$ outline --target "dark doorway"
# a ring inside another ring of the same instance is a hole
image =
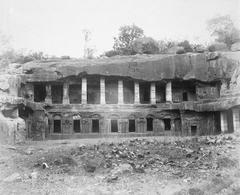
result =
[[[81,132],[81,127],[80,123],[81,125],[80,120],[74,120],[73,123],[73,129],[75,133],[77,133]]]
[[[95,76],[96,77],[91,77],[87,78],[87,103],[90,104],[100,104],[100,78],[99,78]]]
[[[99,133],[99,120],[97,119],[93,119],[92,122],[92,132],[95,133]]]
[[[165,131],[170,131],[171,129],[171,119],[163,119],[165,128]]]
[[[188,101],[188,96],[187,92],[183,92],[183,101]]]
[[[150,102],[150,83],[144,82],[146,83],[139,83],[140,93],[140,103],[143,104],[149,104]]]
[[[147,118],[147,131],[153,131],[153,118]]]
[[[105,94],[106,104],[117,104],[118,102],[118,80],[114,78],[105,78]]]
[[[135,120],[131,119],[130,121],[129,119],[129,132],[135,132]]]
[[[233,133],[234,132],[233,121],[233,114],[231,109],[227,110],[227,119],[228,129],[228,133]]]
[[[118,121],[116,120],[111,120],[111,132],[118,132]]]
[[[123,87],[124,99],[124,103],[127,104],[133,104],[134,102],[134,82],[129,80],[124,80],[123,83]]]
[[[166,92],[164,91],[166,91],[165,87],[166,88],[164,84],[160,83],[157,83],[156,86],[156,103],[161,103],[166,102]]]
[[[181,131],[181,119],[179,118],[175,119],[174,118],[175,132],[178,132],[180,135]]]
[[[197,126],[196,125],[192,125],[191,128],[191,135],[194,136],[197,134]]]
[[[217,134],[220,134],[221,132],[221,123],[220,112],[219,111],[214,113],[215,128],[215,132],[213,133]]]
[[[46,97],[46,85],[44,84],[34,84],[34,101],[37,102],[44,102]]]
[[[73,85],[69,85],[69,98],[70,104],[80,104],[81,102],[81,94],[82,96],[81,91],[81,85],[77,84],[71,84]]]
[[[54,120],[54,124],[52,125],[54,125],[53,132],[56,133],[61,133],[61,120]]]
[[[52,102],[54,104],[62,104],[63,96],[63,85],[53,85],[51,86]]]

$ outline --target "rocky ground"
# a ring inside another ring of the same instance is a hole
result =
[[[194,195],[209,194],[240,194],[240,170],[239,166],[240,158],[240,137],[233,135],[216,136],[193,138],[177,138],[159,137],[108,139],[105,140],[93,139],[51,141],[39,142],[29,142],[19,145],[12,146],[6,145],[2,145],[0,149],[0,194],[98,194],[171,194],[180,195],[189,194]]]

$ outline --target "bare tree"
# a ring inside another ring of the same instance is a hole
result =
[[[81,32],[83,32],[84,40],[84,48],[83,55],[84,59],[89,59],[93,58],[93,57],[95,50],[94,48],[90,46],[91,36],[91,31],[86,29],[85,29]]]

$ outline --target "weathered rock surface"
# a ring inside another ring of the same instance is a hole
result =
[[[207,60],[206,54],[199,54],[190,53],[182,55],[144,55],[128,56],[114,57],[106,59],[78,60],[56,60],[52,61],[48,60],[44,61],[37,61],[24,64],[23,71],[25,72],[24,79],[28,81],[51,81],[74,75],[82,75],[86,74],[93,75],[97,74],[107,76],[122,76],[149,81],[168,79],[184,79],[182,80],[196,79],[202,81],[213,81],[219,79],[230,78],[233,72],[236,67],[236,63],[228,59],[223,55],[220,57],[211,60],[211,62]]]
[[[13,64],[3,70],[0,71],[0,143],[10,144],[17,143],[25,141],[26,137],[26,133],[25,122],[23,119],[18,116],[18,105],[20,104],[24,104],[24,99],[19,97],[18,96],[18,89],[21,83],[21,79],[20,75],[22,71],[23,70],[19,69],[19,65],[17,64]]]
[[[234,43],[231,47],[231,51],[240,51],[240,42],[236,42],[238,43]]]
[[[85,60],[74,60],[70,59],[64,60],[50,60],[29,62],[21,66],[17,64],[12,64],[0,72],[0,142],[11,143],[21,142],[25,140],[26,133],[24,120],[18,117],[18,106],[21,104],[26,104],[34,110],[44,110],[44,103],[36,103],[31,101],[27,101],[17,96],[21,95],[18,89],[22,83],[29,81],[51,81],[65,79],[70,76],[92,75],[115,76],[120,76],[129,77],[136,79],[150,81],[156,81],[172,79],[186,80],[211,81],[220,81],[224,83],[230,82],[228,86],[221,90],[221,98],[208,102],[192,102],[182,103],[175,109],[186,109],[198,111],[214,111],[227,109],[240,104],[240,98],[239,94],[240,84],[240,52],[223,52],[215,53],[200,53],[202,54],[191,53],[180,55],[174,55],[170,54],[164,55],[144,55],[112,57],[113,58]]]

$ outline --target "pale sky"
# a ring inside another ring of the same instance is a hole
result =
[[[11,36],[11,44],[16,49],[24,49],[38,51],[42,51],[47,54],[59,56],[66,55],[73,57],[82,57],[83,53],[83,29],[89,29],[92,33],[92,39],[91,44],[95,46],[97,55],[113,48],[113,37],[117,35],[120,26],[134,24],[142,28],[146,36],[150,36],[157,40],[165,39],[170,40],[182,40],[187,39],[196,43],[207,43],[211,40],[208,32],[206,28],[206,21],[216,16],[229,14],[237,25],[240,25],[240,0],[0,0],[0,32]]]

